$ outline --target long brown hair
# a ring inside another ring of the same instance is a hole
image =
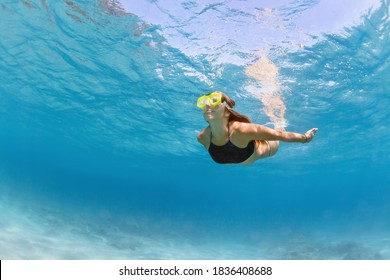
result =
[[[235,105],[236,104],[235,101],[222,92],[218,91],[214,91],[221,94],[222,96],[222,102],[226,102],[226,104],[230,107],[225,106],[226,110],[230,113],[229,116],[229,122],[234,121],[242,122],[247,123],[252,123],[249,117],[248,117],[244,115],[240,114],[233,110],[233,108]]]

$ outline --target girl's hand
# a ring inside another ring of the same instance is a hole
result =
[[[313,128],[309,130],[304,134],[306,138],[306,141],[303,143],[307,143],[311,142],[311,141],[314,137],[314,136],[318,130],[318,128]]]

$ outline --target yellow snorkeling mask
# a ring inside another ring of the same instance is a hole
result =
[[[208,104],[210,107],[214,107],[222,103],[222,94],[218,92],[212,92],[212,93],[199,97],[197,101],[197,107],[204,109]]]

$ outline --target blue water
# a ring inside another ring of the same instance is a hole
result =
[[[179,5],[169,7],[158,1],[140,1],[139,12],[114,1],[88,1],[4,0],[0,7],[0,259],[390,259],[390,176],[388,171],[390,146],[390,95],[389,1],[379,1],[362,10],[354,21],[330,30],[322,30],[333,22],[315,22],[309,15],[325,1],[280,1],[254,5],[251,1],[199,2],[182,1]],[[245,75],[245,68],[261,56],[266,55],[277,65],[289,130],[302,133],[312,127],[320,128],[315,138],[309,145],[283,143],[275,157],[262,160],[250,166],[227,166],[215,164],[196,140],[197,133],[206,125],[195,104],[198,96],[213,89],[224,91],[237,102],[237,110],[258,123],[269,124],[260,101],[251,94],[254,81]],[[306,25],[303,18],[313,20]]]

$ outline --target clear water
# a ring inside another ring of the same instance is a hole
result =
[[[390,94],[389,1],[344,1],[344,10],[328,1],[248,1],[177,1],[176,5],[155,1],[89,1],[3,0],[0,5],[0,259],[390,259],[390,176],[388,171],[390,144]],[[252,94],[256,87],[244,69],[262,55],[267,55],[280,69],[279,79],[287,112],[288,130],[302,132],[312,127],[320,127],[315,140],[308,145],[283,143],[275,157],[260,161],[250,166],[225,166],[215,164],[196,140],[196,134],[206,125],[195,105],[198,96],[213,89],[225,91],[237,102],[237,110],[263,125],[269,122],[258,99]]]

